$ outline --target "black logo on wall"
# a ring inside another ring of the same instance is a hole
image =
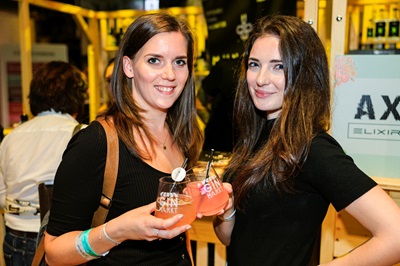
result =
[[[400,124],[382,124],[352,123],[348,123],[348,138],[364,139],[379,140],[400,141]],[[381,95],[383,101],[386,107],[381,114],[376,112],[370,95],[362,95],[359,103],[357,109],[354,119],[360,119],[365,116],[370,120],[377,120],[377,116],[379,117],[378,119],[382,121],[386,121],[392,115],[396,121],[400,121],[399,106],[400,100],[400,96],[397,96],[391,103],[390,97],[386,95]]]

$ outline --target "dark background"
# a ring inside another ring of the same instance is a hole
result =
[[[296,14],[296,0],[267,0],[260,2],[253,0],[198,0],[204,6],[205,12],[219,6],[223,8],[225,12],[217,19],[225,19],[228,23],[228,28],[214,31],[209,31],[209,39],[207,42],[207,51],[212,54],[217,54],[228,51],[241,51],[243,46],[242,42],[233,31],[239,22],[238,18],[244,11],[248,12],[249,22],[254,22],[254,19],[265,14],[279,12],[289,14]],[[84,69],[87,62],[85,55],[82,55],[81,40],[82,37],[77,29],[77,26],[71,15],[32,5],[30,7],[30,16],[35,22],[36,42],[41,43],[62,43],[68,45],[69,62],[75,65],[81,69]],[[144,9],[144,4],[145,0],[57,0],[57,2],[70,4],[97,11],[108,11],[124,9],[136,9],[140,10]],[[189,1],[185,0],[159,0],[160,8],[177,7],[185,7]],[[18,1],[10,0],[0,0],[0,8],[18,14]]]

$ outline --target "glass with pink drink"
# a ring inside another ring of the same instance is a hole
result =
[[[175,227],[187,224],[191,224],[196,218],[196,209],[193,203],[192,193],[188,186],[190,183],[190,179],[186,177],[181,181],[175,181],[169,176],[165,177],[161,177],[159,181],[158,194],[156,201],[155,217],[165,219],[170,218],[178,214],[183,214],[183,218],[176,224],[170,227],[169,229],[175,228]]]
[[[217,173],[213,167],[211,167],[207,178],[207,171],[203,171],[188,175],[191,181],[189,185],[193,198],[194,205],[196,206],[198,212],[205,216],[212,216],[218,214],[225,206],[229,200],[229,196],[222,184],[222,182]]]

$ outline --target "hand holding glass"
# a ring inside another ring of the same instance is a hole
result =
[[[223,186],[221,181],[216,171],[211,167],[208,178],[206,178],[206,172],[204,171],[189,175],[188,176],[192,181],[189,185],[192,193],[194,204],[197,208],[197,212],[198,212],[205,216],[212,216],[218,214],[222,210],[229,200],[229,196],[227,192]]]

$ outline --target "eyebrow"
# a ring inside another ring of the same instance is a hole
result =
[[[284,62],[280,59],[273,59],[268,62],[270,63],[280,63]],[[247,60],[250,60],[259,62],[261,60],[251,57]]]
[[[176,57],[176,59],[186,59],[189,57],[185,56],[180,56]]]
[[[165,57],[159,54],[153,54],[151,53],[144,56],[149,57],[155,57],[160,58]],[[183,56],[178,56],[174,58],[176,59],[185,59],[189,58],[185,55],[181,55]]]

